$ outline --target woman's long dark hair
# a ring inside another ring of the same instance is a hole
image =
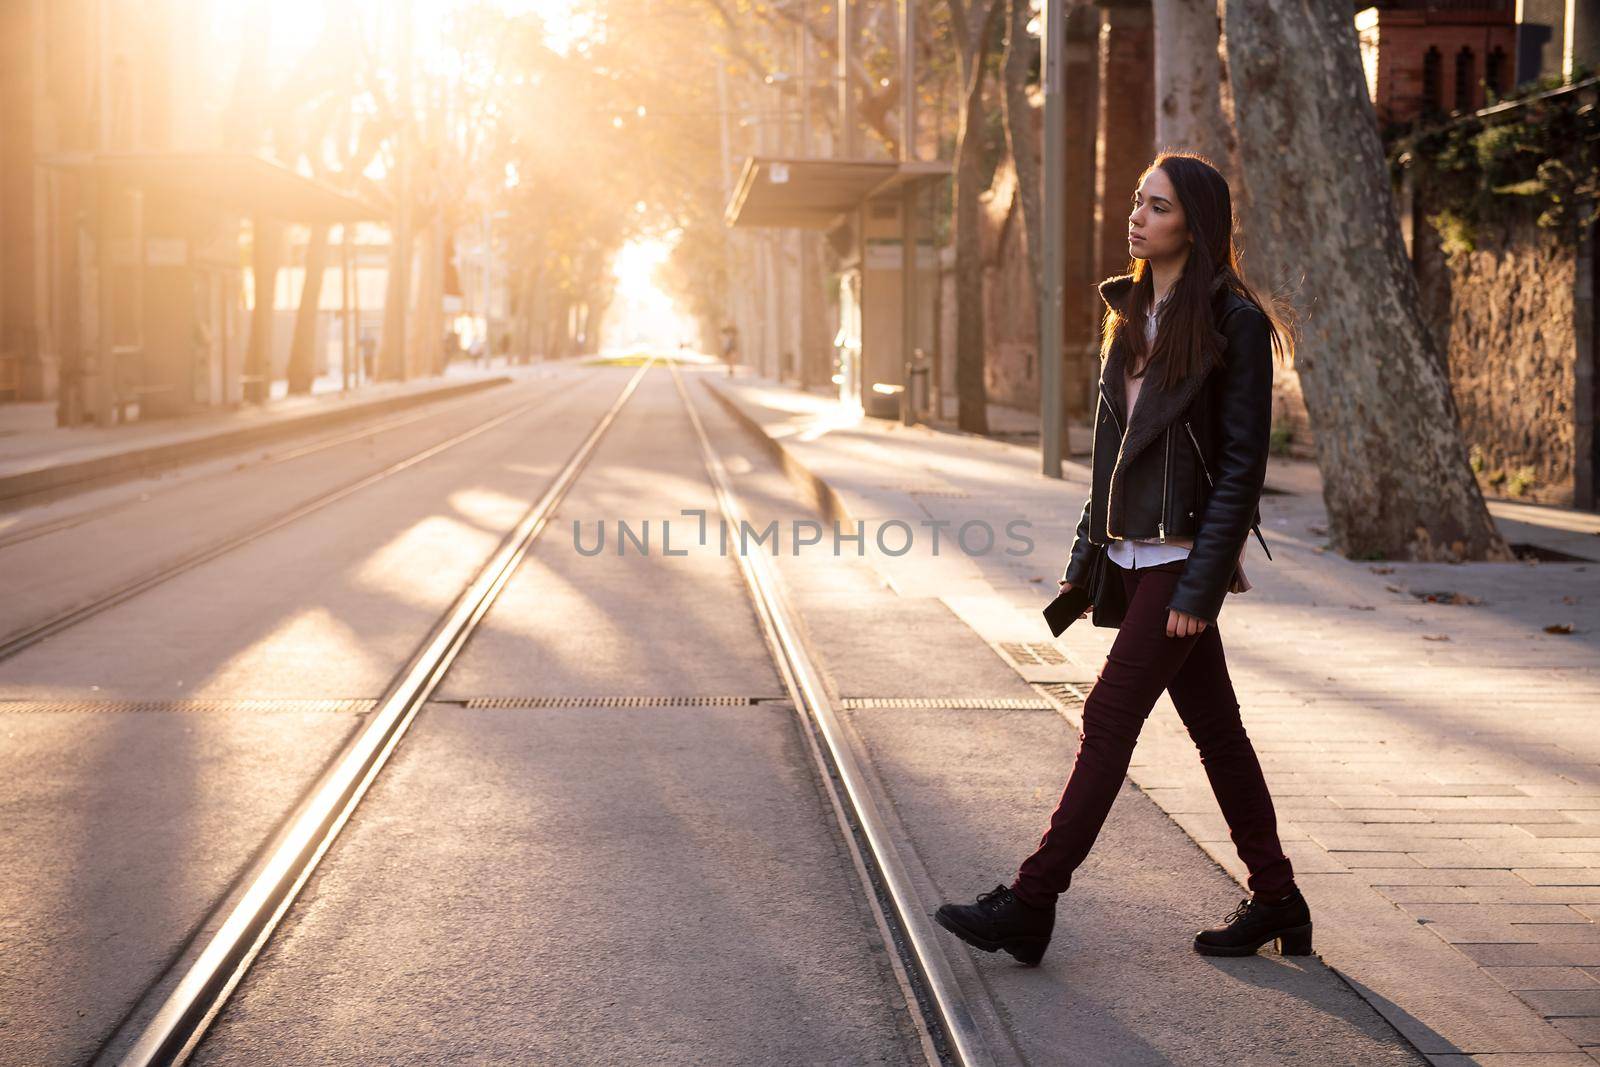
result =
[[[1234,240],[1235,222],[1228,182],[1208,159],[1196,153],[1163,151],[1140,176],[1140,183],[1156,167],[1163,170],[1173,185],[1193,241],[1182,273],[1158,313],[1158,329],[1154,352],[1148,352],[1143,324],[1154,299],[1150,263],[1135,258],[1129,266],[1134,279],[1122,315],[1107,307],[1102,328],[1101,360],[1119,339],[1126,347],[1125,373],[1130,377],[1145,376],[1169,389],[1191,374],[1200,374],[1221,363],[1226,342],[1213,317],[1212,292],[1217,278],[1263,312],[1272,326],[1272,347],[1280,362],[1294,358],[1294,325],[1290,306],[1270,296],[1261,298],[1242,278]]]

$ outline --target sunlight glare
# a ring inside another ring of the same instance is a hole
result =
[[[673,297],[662,289],[656,278],[657,271],[669,258],[674,241],[657,237],[639,237],[624,246],[613,261],[613,272],[617,282],[615,298],[608,311],[603,335],[615,346],[646,345],[674,349],[682,342],[696,343],[698,331],[694,320],[679,307]]]

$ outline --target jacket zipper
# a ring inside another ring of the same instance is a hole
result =
[[[1114,405],[1111,402],[1111,398],[1105,389],[1104,382],[1100,381],[1100,394],[1104,398],[1108,412],[1111,414],[1113,422],[1118,428],[1119,435],[1123,434],[1123,430],[1120,421],[1116,417]]]
[[[1116,415],[1114,406],[1102,380],[1098,383],[1101,399],[1111,417],[1114,424],[1117,428],[1120,439],[1123,434],[1122,425]],[[1108,540],[1127,540],[1109,531],[1109,514],[1106,518],[1106,533]]]
[[[1214,481],[1211,476],[1209,470],[1189,422],[1185,420],[1185,427],[1194,445],[1197,457],[1207,478],[1209,485],[1214,487]],[[1252,529],[1270,561],[1272,557],[1257,523],[1252,523]]]
[[[1165,446],[1162,499],[1160,509],[1160,517],[1158,521],[1158,542],[1166,543],[1165,524],[1165,518],[1167,511],[1167,502],[1169,479],[1171,467],[1171,445],[1172,429],[1170,423],[1165,434],[1166,439]]]
[[[1200,461],[1203,471],[1207,478],[1209,486],[1214,486],[1214,481],[1211,476],[1209,470],[1189,422],[1185,420],[1185,427],[1190,437],[1195,449],[1197,457]]]

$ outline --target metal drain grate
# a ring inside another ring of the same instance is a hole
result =
[[[1051,710],[1052,706],[1047,700],[1031,698],[949,696],[945,697],[867,697],[843,698],[840,702],[840,707],[845,710],[883,709],[888,708],[974,710]]]
[[[34,700],[0,699],[0,714],[83,713],[97,714],[134,712],[219,713],[227,712],[272,713],[288,712],[334,714],[368,714],[378,703],[370,699],[249,699],[147,700]]]
[[[1053,683],[1035,683],[1035,687],[1047,693],[1058,703],[1071,707],[1081,707],[1084,703],[1086,695],[1085,689],[1081,686],[1069,683]]]
[[[546,697],[529,696],[525,697],[484,697],[461,700],[437,701],[476,710],[570,707],[649,707],[672,706],[747,706],[766,701],[782,699],[777,697],[725,696],[556,696]]]
[[[1027,666],[1048,666],[1066,663],[1066,657],[1052,644],[1045,642],[1009,642],[1000,644],[1001,650],[1017,664]]]

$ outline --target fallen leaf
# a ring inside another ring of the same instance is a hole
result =
[[[1572,605],[1579,603],[1578,598],[1568,595],[1564,595],[1561,599],[1562,603]]]
[[[1324,535],[1328,532],[1326,526],[1318,525],[1309,525],[1307,528],[1308,532],[1317,535]]]
[[[1384,588],[1388,591],[1395,593],[1405,593],[1407,590],[1392,584],[1385,584]]]
[[[1376,610],[1374,605],[1349,604],[1346,606],[1353,610],[1368,611],[1372,611]]]
[[[1554,634],[1568,634],[1573,633],[1573,626],[1569,623],[1562,623],[1560,624],[1553,624],[1543,627],[1544,632]]]
[[[1394,571],[1394,566],[1373,566],[1368,569],[1373,573],[1378,574],[1388,574]]]
[[[1449,641],[1450,637],[1446,634],[1424,634],[1422,636],[1424,640],[1435,641]]]
[[[1412,595],[1426,602],[1468,605],[1481,603],[1481,599],[1468,594],[1452,591],[1413,591]]]

